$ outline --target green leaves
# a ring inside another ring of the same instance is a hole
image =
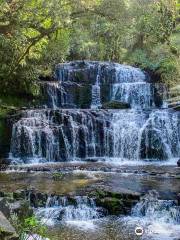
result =
[[[179,2],[172,0],[111,0],[37,0],[14,0],[10,1],[0,0],[0,91],[8,93],[12,93],[34,94],[33,90],[33,86],[37,80],[39,75],[51,74],[56,63],[68,60],[81,59],[106,60],[136,64],[144,68],[148,66],[152,69],[158,69],[162,55],[157,57],[154,51],[161,46],[169,45],[169,49],[168,55],[173,53],[173,57],[175,63],[179,53],[179,42],[175,34],[178,36]]]

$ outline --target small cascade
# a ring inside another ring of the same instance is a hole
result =
[[[176,205],[174,201],[172,200],[160,200],[158,199],[159,197],[158,193],[156,191],[152,190],[146,195],[142,197],[140,202],[136,204],[134,208],[132,210],[132,216],[137,217],[144,217],[149,218],[150,221],[160,221],[173,224],[179,224],[180,222],[180,207]]]
[[[41,83],[42,87],[43,93],[46,97],[46,103],[45,105],[49,108],[56,109],[63,108],[67,108],[69,107],[74,108],[75,106],[76,105],[72,102],[71,95],[70,97],[67,90],[67,87],[62,85],[62,84],[56,81],[52,82],[49,82]]]
[[[97,73],[95,85],[92,85],[92,96],[91,109],[96,109],[101,108],[102,104],[101,103],[101,96],[100,81],[100,73],[101,67],[99,64],[98,68],[98,72]]]
[[[43,223],[51,225],[57,224],[59,222],[67,222],[71,221],[75,222],[84,221],[91,221],[95,219],[97,219],[103,216],[103,212],[102,209],[97,207],[94,200],[91,198],[86,197],[88,196],[76,196],[72,198],[63,197],[59,197],[55,196],[56,197],[49,197],[47,201],[46,206],[45,208],[38,208],[36,212],[36,215]]]
[[[60,101],[59,103],[58,93],[60,90],[59,83],[57,82],[51,82],[47,84],[46,82],[47,95],[48,97],[48,103],[49,107],[53,107],[51,108],[55,109],[62,104],[61,103]]]
[[[134,83],[121,83],[113,84],[112,91],[112,100],[129,103],[130,104],[132,108],[139,108],[146,109],[151,107],[155,107],[154,99],[152,90],[153,91],[152,87],[150,83],[142,82],[138,82]]]
[[[143,239],[153,239],[157,240],[164,239],[170,240],[171,239],[178,239],[177,237],[180,233],[180,206],[177,205],[175,201],[169,200],[160,200],[157,192],[153,190],[141,198],[140,202],[136,204],[134,208],[132,209],[132,213],[130,217],[126,217],[124,219],[128,226],[133,225],[140,227],[144,229]]]
[[[141,140],[139,134],[143,124],[145,124],[147,116],[142,112],[137,112],[132,110],[131,112],[131,110],[125,113],[125,111],[120,111],[113,114],[113,116],[111,126],[113,134],[113,156],[117,158],[126,159],[131,159],[138,160],[139,158],[138,147],[139,143]]]
[[[180,116],[178,113],[171,111],[173,112],[166,110],[158,110],[150,113],[148,120],[147,118],[147,120],[141,129],[140,137],[141,141],[140,149],[138,150],[142,158],[161,159],[171,159],[180,156]]]

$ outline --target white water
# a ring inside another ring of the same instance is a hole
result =
[[[97,158],[102,159],[103,157],[106,161],[123,163],[127,161],[139,164],[141,160],[167,160],[173,164],[173,159],[178,159],[180,156],[180,117],[178,112],[174,112],[164,109],[155,109],[154,94],[151,84],[147,82],[147,77],[145,73],[139,69],[124,65],[103,63],[91,62],[86,65],[86,71],[93,72],[92,76],[96,75],[95,85],[92,86],[92,91],[91,108],[95,110],[67,109],[59,109],[58,104],[62,105],[68,102],[63,98],[66,97],[61,88],[60,99],[57,93],[59,87],[62,82],[68,82],[72,81],[73,71],[78,70],[72,65],[66,64],[61,67],[59,71],[59,83],[50,83],[49,87],[47,90],[52,107],[51,109],[44,109],[24,111],[23,116],[13,127],[11,146],[11,157],[16,158],[15,161],[19,159],[26,163],[73,161],[78,161]],[[98,110],[101,106],[101,87],[103,83],[109,81],[112,100],[116,100],[130,103],[132,110]],[[88,75],[92,81],[94,80]],[[82,71],[85,71],[83,67]]]
[[[158,200],[158,195],[156,191],[151,191],[141,199],[141,201],[135,205],[135,206],[132,210],[131,216],[123,218],[123,220],[127,225],[127,227],[133,228],[140,227],[144,230],[143,239],[162,240],[177,240],[180,235],[180,207],[176,205],[173,201],[163,200]]]
[[[98,68],[98,72],[97,73],[95,85],[92,85],[92,96],[91,109],[98,109],[102,107],[101,100],[101,96],[100,81],[100,73],[101,67],[99,64]]]
[[[91,229],[95,227],[93,223],[93,221],[100,218],[100,216],[99,212],[100,208],[96,207],[94,200],[89,198],[85,196],[75,196],[71,201],[69,200],[65,197],[49,197],[45,208],[41,208],[37,209],[36,214],[36,216],[40,219],[42,223],[47,225],[49,226],[53,226],[60,223],[63,223],[75,225],[78,227]]]
[[[11,150],[12,154],[18,158],[21,154],[26,156],[28,164],[30,163],[28,159],[34,159],[34,163],[44,159],[44,161],[63,161],[59,158],[66,160],[81,160],[82,157],[87,158],[109,158],[109,162],[113,158],[121,160],[140,161],[143,151],[143,159],[152,159],[157,160],[158,156],[162,160],[179,158],[180,154],[179,116],[178,113],[170,112],[167,110],[156,110],[149,113],[133,110],[123,110],[109,113],[106,115],[102,112],[98,112],[98,116],[94,116],[93,112],[69,110],[63,110],[57,113],[46,110],[26,111],[25,116],[13,126]],[[63,119],[58,123],[55,119],[57,114]],[[108,118],[113,119],[108,127]],[[65,152],[62,156],[62,148]],[[64,127],[68,124],[69,128]],[[84,144],[82,149],[82,143]]]
[[[133,83],[119,83],[113,84],[112,91],[112,100],[114,100],[122,102],[129,103],[133,108],[137,108],[142,109],[140,108],[146,109],[151,107],[155,107],[154,98],[153,100],[153,95],[150,83],[142,82],[137,82]]]

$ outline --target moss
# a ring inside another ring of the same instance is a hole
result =
[[[52,177],[54,181],[58,181],[63,180],[64,176],[64,174],[59,172],[57,173],[53,173],[53,176]]]
[[[114,197],[104,197],[106,198],[101,198],[97,199],[97,205],[98,205],[106,209],[107,211],[108,209],[108,213],[112,215],[117,215],[126,213],[125,212],[124,205],[122,200]]]
[[[126,109],[130,108],[130,104],[122,102],[114,101],[109,101],[111,102],[104,103],[103,106],[104,109]]]

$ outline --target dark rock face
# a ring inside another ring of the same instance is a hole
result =
[[[103,109],[126,109],[130,108],[130,104],[116,101],[111,101],[103,104]]]
[[[0,166],[7,165],[10,163],[8,159],[7,159],[9,155],[10,149],[11,138],[12,132],[12,128],[14,123],[19,120],[21,116],[20,113],[16,112],[16,110],[12,110],[9,114],[1,118],[0,116]]]
[[[177,166],[180,167],[180,158],[177,162]]]
[[[180,192],[177,197],[178,205],[179,207],[180,205]]]

